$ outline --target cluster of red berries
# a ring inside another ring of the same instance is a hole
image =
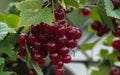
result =
[[[112,34],[116,37],[120,37],[120,29],[119,24],[115,21],[117,20],[113,19],[112,20],[114,27],[114,31],[112,31]],[[117,57],[120,62],[120,39],[117,39],[112,41],[112,46],[118,53],[118,57]]]
[[[98,21],[94,21],[91,25],[92,28],[96,31],[97,31],[97,35],[101,37],[102,36],[110,31],[110,30],[107,26],[103,25]]]
[[[42,22],[39,24],[35,26],[32,25],[29,30],[30,31],[29,34],[21,34],[18,40],[19,49],[19,53],[18,53],[21,57],[25,57],[26,55],[26,49],[25,45],[27,45],[29,48],[29,50],[31,54],[32,59],[40,65],[38,66],[44,66],[45,64],[45,60],[43,59],[47,56],[49,56],[49,57],[51,61],[51,64],[56,65],[57,65],[56,74],[57,75],[61,75],[63,74],[63,70],[62,68],[64,64],[65,63],[69,63],[71,60],[71,56],[69,54],[70,49],[75,48],[77,45],[77,41],[81,36],[81,32],[79,28],[74,27],[70,26],[68,22],[65,19],[65,13],[64,9],[59,8],[54,11],[55,19],[56,21],[51,24],[53,25],[49,25]]]
[[[111,0],[114,6],[114,9],[116,9],[120,7],[120,0]]]
[[[120,69],[118,68],[113,68],[110,73],[110,75],[120,75]]]
[[[82,11],[82,15],[85,16],[89,16],[91,13],[91,9],[89,8],[83,8]]]

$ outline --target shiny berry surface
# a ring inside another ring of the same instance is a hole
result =
[[[57,68],[55,72],[56,74],[57,75],[63,75],[63,69],[59,68]]]
[[[83,8],[82,11],[83,16],[89,16],[91,13],[91,9],[89,8]]]
[[[120,40],[113,40],[112,43],[112,47],[116,50],[120,51]]]

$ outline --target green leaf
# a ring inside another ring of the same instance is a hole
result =
[[[7,38],[12,45],[16,45],[18,41],[18,39],[21,33],[21,31],[17,30],[15,34],[13,33],[8,34],[6,38]]]
[[[103,25],[107,25],[110,29],[114,30],[114,27],[112,22],[112,18],[107,16],[104,3],[104,0],[99,0],[97,5],[98,11],[100,15]]]
[[[114,18],[120,19],[120,8],[115,10],[114,11],[114,6],[112,2],[110,1],[112,0],[104,0],[105,4],[105,7],[107,15]]]
[[[21,16],[20,23],[23,25],[33,25],[31,24],[35,25],[41,23],[39,22],[44,22],[48,24],[51,24],[53,20],[52,14],[50,9],[48,8],[44,8],[46,9],[43,9],[39,12],[37,12],[25,11],[20,14]],[[48,15],[48,13],[49,13],[49,14]]]
[[[0,75],[9,75],[13,74],[13,72],[0,72]]]
[[[4,58],[0,57],[0,72],[2,72],[4,67],[4,62],[5,62]]]
[[[0,67],[0,72],[3,72],[4,68],[4,64],[1,64]]]
[[[100,64],[99,69],[98,71],[91,71],[93,72],[89,75],[109,75],[110,71],[110,66],[105,65],[101,65]]]
[[[43,73],[41,69],[37,63],[33,61],[31,63],[33,67],[37,73],[39,75],[43,75]]]
[[[118,58],[118,52],[114,50],[111,54],[108,55],[108,59],[113,62],[114,62],[118,61],[117,56]]]
[[[0,21],[5,22],[7,17],[5,17],[7,16],[2,13],[0,13]]]
[[[0,43],[0,53],[4,53],[8,55],[12,60],[15,60],[17,56],[17,54],[13,51],[14,47],[10,42],[9,44],[9,40],[5,39],[3,40],[1,40]]]
[[[73,25],[77,27],[83,26],[85,22],[86,21],[90,18],[88,17],[84,17],[82,14],[82,13],[81,9],[78,9],[78,10],[68,13],[67,16],[68,21]],[[82,18],[81,19],[81,17],[82,17]]]
[[[8,27],[6,23],[0,22],[0,40],[3,40],[5,36],[9,33],[15,33],[17,32],[13,29]]]
[[[20,3],[19,3],[16,5],[19,10],[21,10],[20,16],[21,16],[20,20],[20,24],[23,25],[33,25],[31,24],[35,25],[41,23],[39,22],[44,22],[48,24],[51,24],[53,20],[53,15],[50,8],[46,8],[48,7],[42,9],[42,4],[38,1],[24,1]]]
[[[6,24],[7,23],[9,27],[14,28],[18,28],[19,26],[19,16],[12,14],[10,15],[8,15],[6,20]]]
[[[4,58],[0,57],[0,65],[4,64]]]
[[[17,3],[15,2],[10,2],[7,9],[10,14],[14,14],[19,15],[20,11],[16,8],[15,4]]]
[[[84,4],[89,0],[80,0],[80,4]]]
[[[27,1],[23,1],[19,3],[16,4],[17,9],[21,11],[32,10],[33,10],[33,11],[38,9],[39,10],[41,6],[42,8],[42,4],[38,1],[29,0]]]
[[[114,38],[114,36],[110,36],[106,38],[104,42],[104,45],[109,46],[111,46],[112,42]]]
[[[108,54],[109,54],[108,50],[104,49],[101,49],[100,52],[100,57],[104,59],[107,58]]]
[[[79,2],[78,4],[77,0],[64,0],[64,2],[67,6],[68,5],[76,7],[79,7]]]
[[[96,20],[100,21],[101,23],[101,18],[99,13],[97,9],[98,8],[94,8],[91,12],[91,15],[90,16],[93,21]]]
[[[82,52],[83,51],[92,50],[94,46],[98,43],[99,40],[97,40],[91,43],[85,44],[81,47]]]

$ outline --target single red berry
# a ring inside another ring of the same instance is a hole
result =
[[[69,48],[64,46],[65,47],[61,47],[59,51],[60,53],[60,55],[64,55],[68,54],[69,50]]]
[[[120,40],[113,40],[112,45],[112,47],[116,50],[120,51]]]
[[[55,31],[57,36],[59,37],[63,35],[64,33],[65,35],[65,30],[66,30],[64,26],[62,25],[60,26],[58,26],[56,31]]]
[[[55,18],[57,20],[63,20],[65,17],[65,13],[64,9],[60,8],[58,10],[57,8],[54,12]]]
[[[43,58],[42,57],[40,54],[36,53],[34,55],[33,53],[33,57],[32,55],[34,61],[38,61]]]
[[[27,34],[21,34],[18,40],[18,45],[21,46],[25,46],[25,41],[27,40],[28,36]]]
[[[31,45],[33,45],[35,43],[36,39],[36,38],[33,34],[29,34],[28,41],[30,44]]]
[[[74,39],[80,39],[80,38],[82,34],[81,30],[78,28],[74,28],[76,29],[76,33],[74,37]]]
[[[57,75],[63,75],[63,69],[61,68],[57,68],[55,72],[56,74]]]
[[[76,41],[72,39],[68,40],[68,42],[67,47],[71,48],[75,48],[77,45],[77,41]]]
[[[89,16],[91,13],[91,9],[89,8],[86,8],[82,9],[82,12],[83,16]]]
[[[58,60],[57,63],[57,68],[62,68],[64,64],[62,60]]]
[[[62,61],[65,63],[67,63],[71,62],[71,56],[69,55],[65,55],[62,57]]]
[[[98,21],[94,21],[91,26],[93,29],[98,31],[101,27],[101,23]]]
[[[65,35],[61,35],[63,36],[57,38],[57,44],[60,46],[66,45],[67,44],[67,40],[68,40],[66,36]]]
[[[53,52],[52,53],[56,51],[56,43],[53,41],[49,41],[47,44],[47,50],[48,48],[49,52]]]
[[[59,54],[57,53],[50,53],[50,59],[54,59],[55,60],[59,59]]]

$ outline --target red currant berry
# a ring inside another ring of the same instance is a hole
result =
[[[68,42],[67,47],[74,48],[77,46],[77,41],[76,41],[72,39],[70,40],[68,40]]]
[[[69,48],[64,46],[65,47],[61,47],[59,51],[61,55],[63,55],[68,54],[69,50]]]
[[[82,33],[80,29],[78,28],[74,28],[76,29],[76,33],[74,37],[75,39],[79,39],[81,37]]]
[[[57,8],[54,12],[55,18],[57,20],[63,20],[65,18],[65,14],[64,9],[60,8],[58,10]]]
[[[64,64],[62,60],[58,60],[57,63],[57,68],[62,68]]]
[[[47,47],[49,51],[53,53],[54,52],[56,51],[56,43],[54,41],[50,41],[47,43]]]
[[[63,69],[61,68],[57,68],[55,72],[56,74],[57,75],[63,75]]]
[[[91,13],[91,9],[89,8],[86,8],[82,9],[82,12],[83,16],[89,16]]]
[[[65,63],[67,63],[71,62],[71,56],[69,55],[65,55],[62,57],[62,61]]]
[[[38,61],[43,58],[42,57],[40,54],[36,53],[34,55],[33,53],[33,57],[32,55],[34,61]]]
[[[54,59],[55,60],[59,59],[59,54],[57,53],[51,53],[50,55],[50,59]]]
[[[98,21],[94,21],[91,26],[93,29],[99,31],[99,30],[101,27],[101,23]]]
[[[120,40],[113,40],[112,45],[113,48],[119,51],[120,51]]]
[[[29,34],[28,40],[31,46],[32,45],[35,43],[36,39],[36,38],[33,34]]]
[[[63,36],[57,38],[57,44],[60,46],[68,44],[67,43],[67,37],[65,35],[61,35]]]
[[[27,40],[28,36],[27,34],[21,34],[18,40],[18,45],[21,46],[25,46],[25,41]]]

